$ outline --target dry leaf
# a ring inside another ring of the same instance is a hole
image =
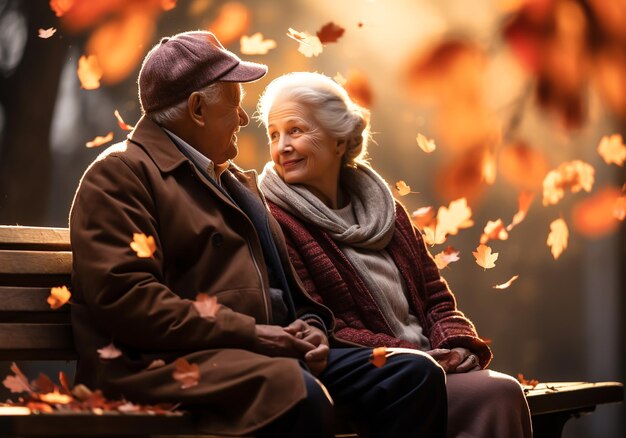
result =
[[[95,55],[90,55],[88,56],[82,55],[79,59],[77,72],[82,88],[88,90],[96,89],[100,87],[100,80],[103,75],[103,71],[99,64],[98,59]]]
[[[514,281],[518,279],[519,275],[514,275],[514,276],[510,278],[507,282],[493,286],[494,289],[498,289],[501,290],[506,289],[511,286],[511,285]]]
[[[249,37],[245,35],[243,35],[240,40],[240,52],[245,55],[260,55],[267,54],[269,50],[276,48],[276,42],[271,39],[264,39],[262,33],[258,32]]]
[[[386,362],[386,354],[387,348],[385,347],[378,347],[373,349],[369,359],[370,363],[371,363],[378,368],[382,367]]]
[[[109,142],[113,139],[113,132],[109,132],[106,136],[96,136],[93,140],[89,141],[85,144],[87,148],[93,148],[101,146]]]
[[[511,223],[506,227],[507,231],[511,231],[514,227],[520,224],[525,218],[534,198],[535,194],[532,192],[520,192],[518,196],[518,211],[514,216]]]
[[[163,11],[167,11],[171,10],[175,8],[177,4],[177,0],[161,0],[161,9],[162,7]]]
[[[525,386],[529,386],[533,388],[539,384],[539,381],[535,379],[528,380],[525,378],[523,374],[519,373],[517,377],[520,384]]]
[[[61,404],[68,404],[73,401],[73,397],[69,395],[59,393],[57,389],[53,392],[39,395],[39,399],[44,402],[48,403],[52,405]]]
[[[411,218],[414,225],[421,230],[432,223],[434,219],[434,210],[430,205],[425,207],[421,207],[416,210],[411,214]]]
[[[50,7],[57,17],[61,17],[72,8],[76,0],[50,0]]]
[[[35,381],[31,382],[31,386],[39,393],[50,393],[58,389],[48,376],[40,372],[38,377]]]
[[[445,234],[456,235],[460,229],[470,227],[474,225],[474,223],[471,218],[472,214],[472,210],[467,204],[466,198],[461,198],[450,202],[449,207],[442,206],[439,208],[437,216],[437,227]]]
[[[416,140],[418,145],[424,152],[429,153],[433,152],[436,148],[436,146],[434,140],[431,140],[427,138],[427,137],[420,133],[417,134]]]
[[[444,243],[446,240],[446,233],[442,231],[442,229],[438,226],[436,222],[423,228],[424,237],[424,241],[431,246]]]
[[[115,359],[121,356],[122,356],[122,351],[116,348],[113,343],[111,343],[102,348],[97,350],[98,354],[101,359],[105,359],[107,360],[111,359]]]
[[[209,295],[205,293],[199,293],[196,297],[196,301],[192,302],[194,306],[198,312],[202,317],[215,317],[221,306],[218,302],[217,297]]]
[[[57,31],[56,28],[52,27],[47,29],[41,29],[43,28],[38,29],[38,37],[43,39],[47,39],[54,35]]]
[[[455,249],[451,246],[449,246],[434,257],[435,262],[439,270],[443,269],[449,265],[449,263],[455,262],[459,260],[458,256],[460,252]]]
[[[114,110],[114,115],[117,120],[119,126],[122,130],[131,131],[134,129],[134,126],[129,125],[125,123],[120,114],[118,110]]]
[[[332,22],[329,22],[320,29],[316,34],[322,44],[337,42],[337,40],[345,33],[345,29],[337,25]]]
[[[404,196],[410,193],[411,193],[411,188],[402,180],[400,180],[395,183],[395,187],[398,192],[400,196]]]
[[[48,304],[50,305],[51,309],[58,309],[69,301],[71,297],[71,293],[65,285],[61,287],[55,287],[51,288],[50,293],[47,299]]]
[[[565,221],[561,218],[560,218],[553,221],[550,225],[550,232],[547,239],[547,245],[551,248],[551,252],[555,260],[556,260],[567,247],[568,243],[569,232],[568,227]]]
[[[578,193],[581,189],[590,192],[593,186],[595,170],[592,166],[580,160],[574,160],[569,162],[565,162],[560,165],[556,169],[549,172],[544,179],[543,184],[543,205],[557,204],[563,198],[565,190],[569,190],[573,193]]]
[[[501,218],[495,221],[488,221],[480,238],[480,244],[486,244],[490,240],[508,240],[508,233]]]
[[[299,46],[298,51],[307,57],[317,56],[323,52],[323,46],[319,38],[316,36],[311,35],[306,32],[300,32],[290,27],[288,30],[287,36],[299,42]]]
[[[147,236],[143,233],[133,233],[133,242],[130,242],[130,247],[136,252],[138,257],[143,258],[151,258],[156,250],[155,240],[153,236]]]
[[[177,381],[181,383],[181,389],[186,389],[197,385],[200,379],[200,375],[199,366],[196,364],[191,364],[184,358],[179,358],[174,362],[175,368],[173,374],[173,378]]]
[[[626,147],[623,142],[622,136],[619,134],[615,134],[610,136],[605,136],[602,138],[597,150],[607,164],[614,163],[621,167],[626,159]]]
[[[495,261],[497,260],[499,253],[492,253],[492,249],[484,244],[480,244],[477,248],[477,251],[473,252],[477,264],[485,269],[489,269],[495,267]]]
[[[151,362],[146,369],[146,370],[150,370],[155,369],[162,367],[166,365],[165,361],[161,359],[156,359]]]
[[[15,375],[10,375],[5,378],[2,384],[7,388],[13,393],[19,393],[26,392],[33,393],[33,388],[31,387],[27,378],[21,371],[18,367],[14,361],[10,368]]]
[[[337,73],[333,78],[334,81],[340,85],[344,87],[347,82],[347,80],[341,73],[337,72]]]

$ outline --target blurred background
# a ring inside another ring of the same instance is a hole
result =
[[[269,65],[269,76],[246,87],[245,110],[252,116],[259,95],[272,78],[291,71],[317,71],[336,78],[359,103],[372,110],[371,163],[393,187],[401,179],[412,189],[406,196],[394,191],[422,227],[427,206],[431,215],[454,200],[466,198],[475,224],[431,248],[433,256],[451,245],[461,258],[441,270],[457,297],[459,307],[474,321],[481,336],[490,341],[495,357],[490,368],[540,381],[624,381],[626,362],[625,324],[626,294],[624,195],[626,149],[620,136],[626,132],[626,0],[339,0],[248,1],[192,0],[0,0],[0,224],[65,227],[73,195],[84,169],[106,146],[123,140],[128,133],[114,117],[116,109],[126,124],[134,125],[140,116],[135,79],[146,52],[163,36],[194,29],[212,29],[227,48],[247,59]],[[600,406],[595,414],[571,421],[566,425],[564,437],[622,437],[625,431],[626,407],[622,405]],[[524,221],[487,243],[499,255],[495,268],[486,270],[477,265],[473,256],[488,220],[509,224],[517,210],[520,199],[533,199]],[[255,121],[239,134],[239,165],[260,170],[269,158],[265,134]],[[546,243],[552,222],[560,218],[568,225],[567,248],[555,259]],[[418,133],[433,141],[437,149],[427,154],[417,142]],[[564,188],[562,200],[544,203],[546,196]],[[103,147],[86,147],[96,136],[107,137]],[[507,289],[493,289],[515,275],[520,277]],[[9,366],[2,364],[1,378]]]

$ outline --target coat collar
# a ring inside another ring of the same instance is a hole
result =
[[[163,129],[154,122],[145,116],[142,116],[132,132],[128,136],[128,140],[138,145],[150,156],[161,172],[167,173],[172,171],[183,163],[189,161],[176,146]]]

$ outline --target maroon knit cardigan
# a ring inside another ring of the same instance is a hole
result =
[[[334,341],[371,347],[402,347],[419,349],[418,345],[394,337],[389,326],[367,287],[355,269],[331,237],[321,229],[298,219],[272,202],[268,202],[272,214],[280,224],[285,235],[291,261],[310,296],[331,310],[335,318]],[[407,212],[401,204],[396,202],[395,231],[391,241],[385,249],[393,259],[405,281],[408,292],[410,310],[418,319],[433,348],[466,347],[479,357],[481,366],[485,368],[491,360],[492,354],[485,342],[478,337],[474,326],[456,306],[456,301],[446,282],[442,278],[432,257],[426,248],[421,234],[413,228]]]

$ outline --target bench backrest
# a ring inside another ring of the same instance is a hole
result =
[[[72,258],[68,229],[9,226],[0,226],[0,360],[37,360],[76,359],[73,343],[68,304],[53,311],[47,301],[51,287],[66,285],[69,289]]]

